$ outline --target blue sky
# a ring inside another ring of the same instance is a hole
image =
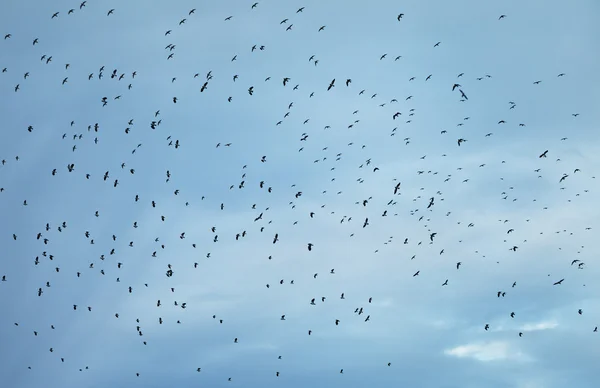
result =
[[[422,2],[274,1],[230,1],[126,2],[89,0],[81,10],[77,1],[9,1],[2,3],[0,19],[0,115],[3,121],[0,133],[0,247],[0,374],[6,387],[194,387],[200,384],[221,387],[385,386],[525,388],[596,387],[600,316],[594,244],[600,211],[596,205],[600,148],[597,133],[600,75],[598,1],[483,2],[472,0]],[[208,88],[199,92],[211,71]],[[454,84],[469,97],[464,102]]]

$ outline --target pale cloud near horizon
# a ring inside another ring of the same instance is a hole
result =
[[[486,362],[495,361],[510,361],[527,362],[532,360],[529,356],[514,348],[514,347],[510,342],[497,341],[482,343],[474,343],[465,345],[461,345],[444,351],[444,354],[460,358],[472,358],[478,361]]]
[[[552,321],[549,321],[545,322],[541,322],[533,324],[526,324],[521,327],[521,330],[526,332],[528,331],[532,331],[547,330],[556,328],[558,325],[558,323]]]

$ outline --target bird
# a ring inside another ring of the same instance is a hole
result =
[[[327,89],[327,91],[328,91],[334,87],[335,79],[333,79],[330,83]]]

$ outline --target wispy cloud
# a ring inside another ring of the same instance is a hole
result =
[[[502,361],[508,360],[513,361],[530,361],[531,358],[513,347],[509,342],[497,341],[490,342],[481,342],[462,345],[444,351],[445,355],[461,358],[471,358],[481,362]]]
[[[520,330],[526,332],[534,331],[549,330],[556,328],[558,325],[558,323],[554,321],[542,321],[544,322],[532,323],[526,324],[520,327]]]

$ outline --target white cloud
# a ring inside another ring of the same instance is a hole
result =
[[[559,324],[553,321],[545,321],[547,322],[532,323],[526,324],[521,327],[520,330],[525,332],[532,331],[536,331],[553,329],[557,327],[558,325]]]
[[[530,358],[517,350],[512,349],[508,342],[496,341],[491,342],[481,343],[473,343],[465,345],[461,345],[444,351],[446,355],[462,358],[472,358],[479,361],[486,362],[492,361],[511,360],[526,361]]]

